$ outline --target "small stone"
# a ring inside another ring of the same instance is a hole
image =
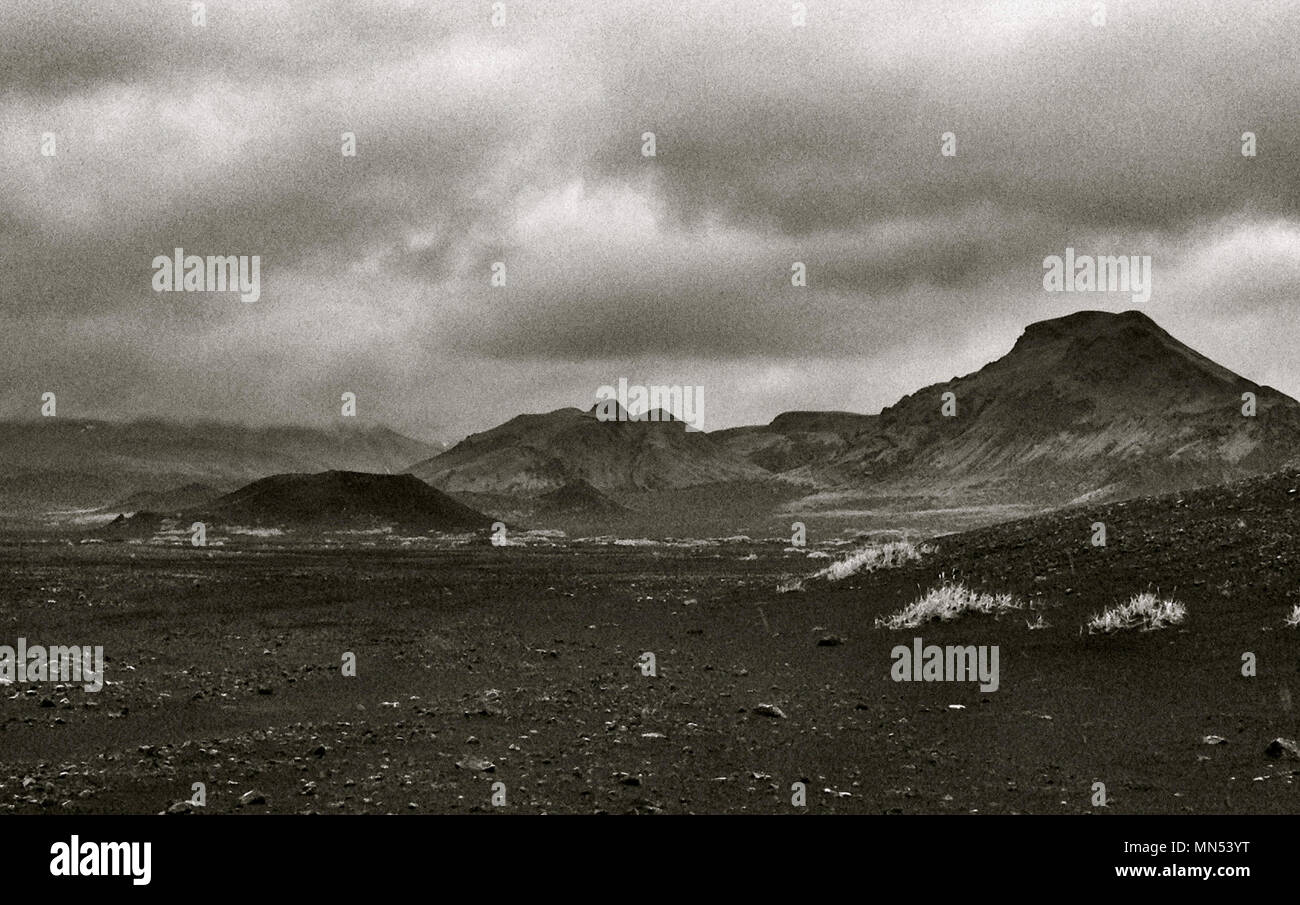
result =
[[[494,763],[485,759],[479,758],[466,758],[457,762],[457,766],[461,768],[477,772],[494,772],[496,768]]]
[[[1300,759],[1300,746],[1293,740],[1280,737],[1270,742],[1265,751],[1266,756],[1275,759],[1283,758]]]

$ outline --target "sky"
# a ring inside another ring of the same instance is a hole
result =
[[[0,416],[30,417],[54,391],[60,417],[229,419],[253,423],[321,423],[340,417],[341,393],[356,393],[358,417],[425,440],[453,440],[523,413],[592,405],[602,384],[686,384],[703,388],[707,430],[763,422],[793,408],[874,412],[922,386],[973,371],[1008,351],[1027,324],[1083,309],[1142,310],[1180,340],[1246,377],[1300,397],[1300,357],[1295,353],[1300,281],[1300,0],[1109,0],[1100,19],[1096,0],[805,0],[594,0],[206,2],[202,23],[189,0],[95,3],[8,0],[0,6]],[[1043,260],[1070,247],[1079,254],[1151,256],[1152,297],[1139,305],[1127,293],[1045,293]],[[230,292],[155,292],[153,259],[180,247],[189,255],[259,255],[261,296],[251,303]],[[807,286],[792,286],[793,262],[806,266]],[[1255,134],[1255,156],[1242,155],[1244,132]],[[343,132],[355,135],[355,157],[343,154]]]

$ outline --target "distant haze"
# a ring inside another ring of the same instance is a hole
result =
[[[1133,309],[1128,293],[1044,293],[1042,259],[1051,254],[1150,255],[1154,290],[1141,309],[1178,339],[1246,378],[1300,397],[1300,359],[1295,353],[1300,280],[1300,2],[1110,0],[1105,27],[1092,26],[1095,0],[975,2],[808,0],[807,26],[794,28],[788,1],[506,2],[506,24],[492,27],[492,4],[314,0],[207,3],[207,26],[191,25],[190,4],[127,0],[86,6],[7,0],[0,20],[0,416],[36,415],[43,391],[57,392],[60,416],[86,418],[153,416],[310,424],[338,418],[341,393],[357,393],[358,417],[424,440],[453,439],[524,413],[593,404],[597,387],[619,381],[704,387],[708,429],[766,421],[791,408],[875,412],[917,388],[972,371],[1009,351],[1026,324],[1084,309]],[[149,262],[180,247],[196,255],[260,255],[261,298],[247,305],[232,293],[154,293]],[[790,286],[792,262],[807,264],[808,288]],[[495,261],[506,264],[506,288],[488,284]],[[356,157],[341,155],[341,132],[356,133]],[[940,156],[942,133],[956,134],[957,156]],[[642,133],[656,133],[656,157],[642,157]],[[1257,135],[1257,157],[1240,153],[1245,131]],[[44,134],[55,134],[57,155],[41,155]]]

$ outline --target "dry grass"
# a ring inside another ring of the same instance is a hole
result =
[[[1091,617],[1085,625],[1089,634],[1108,633],[1136,628],[1142,631],[1154,631],[1182,623],[1186,617],[1186,607],[1172,599],[1161,599],[1155,593],[1145,592],[1134,596],[1128,603],[1113,607]]]
[[[906,563],[920,560],[922,556],[934,552],[934,546],[924,544],[917,546],[906,540],[876,544],[871,544],[854,552],[843,559],[834,562],[805,579],[794,579],[778,586],[778,593],[804,590],[805,581],[824,580],[834,582],[859,574],[897,567]]]
[[[1021,609],[1023,605],[1015,600],[1008,594],[991,595],[970,590],[961,583],[946,582],[929,590],[919,599],[898,612],[875,620],[875,627],[891,629],[913,628],[932,620],[949,621],[965,614],[997,615],[1006,612]]]

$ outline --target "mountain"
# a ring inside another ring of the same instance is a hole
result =
[[[742,513],[748,526],[766,505],[772,526],[787,518],[824,517],[855,525],[866,517],[893,518],[902,511],[988,512],[978,518],[997,518],[1008,507],[1039,507],[1153,494],[1277,471],[1293,461],[1300,446],[1300,402],[1236,374],[1181,343],[1140,312],[1083,311],[1028,325],[1008,353],[972,374],[925,387],[875,415],[798,411],[783,413],[766,426],[740,427],[705,434],[686,431],[680,422],[603,422],[576,408],[514,418],[413,467],[412,473],[447,491],[475,500],[499,496],[495,506],[506,512],[505,499],[537,498],[578,481],[670,529],[680,524],[716,521],[716,530],[731,530]],[[1242,415],[1244,393],[1255,395],[1255,416]],[[956,416],[945,417],[942,410],[948,392],[956,402]]]
[[[464,531],[490,527],[493,520],[408,474],[391,475],[343,471],[330,471],[317,474],[281,474],[263,478],[184,515],[182,522],[201,521],[209,525],[265,527],[369,528],[392,526],[422,531]]]
[[[213,422],[188,423],[153,419],[122,422],[45,418],[0,423],[0,513],[32,515],[60,509],[92,509],[115,504],[136,492],[197,483],[229,488],[272,474],[336,469],[399,473],[438,449],[381,427],[356,426],[320,428],[300,427],[255,427]]]
[[[545,519],[555,517],[619,517],[629,513],[628,509],[603,494],[589,483],[580,479],[575,479],[554,490],[541,495],[537,500],[538,504],[534,514],[534,518]]]
[[[671,489],[726,481],[761,480],[770,474],[726,448],[704,432],[688,431],[682,421],[599,421],[593,411],[566,408],[543,414],[521,415],[493,429],[470,436],[447,451],[411,467],[412,474],[450,493],[490,493],[537,496],[580,479],[601,492]]]
[[[168,514],[197,507],[222,495],[222,491],[208,484],[191,483],[181,486],[159,491],[139,491],[122,500],[103,509],[108,513],[123,513],[148,512]]]
[[[829,463],[843,454],[855,439],[873,426],[877,416],[840,412],[793,411],[780,414],[769,425],[739,427],[714,432],[709,435],[727,450],[770,472],[782,473],[814,463]]]
[[[1300,402],[1243,378],[1182,344],[1140,312],[1111,313],[1084,311],[1029,325],[1008,354],[972,374],[922,389],[888,408],[828,466],[809,466],[823,480],[836,485],[904,487],[913,492],[942,492],[968,499],[994,498],[1061,504],[1082,496],[1111,498],[1161,492],[1279,470],[1295,457],[1300,436]],[[1257,415],[1243,416],[1243,393],[1256,394]],[[943,417],[941,410],[945,393],[955,395],[956,417]]]
[[[842,412],[786,412],[767,424],[706,433],[688,430],[682,421],[605,421],[576,407],[519,416],[442,451],[381,428],[262,428],[147,421],[127,424],[49,419],[0,425],[0,517],[54,508],[101,507],[137,493],[198,483],[218,487],[238,486],[271,474],[323,472],[408,472],[480,511],[547,518],[584,508],[624,527],[644,523],[660,531],[784,530],[794,522],[817,517],[856,527],[871,519],[895,522],[903,512],[967,513],[987,508],[989,518],[1002,517],[1005,506],[1033,508],[1155,494],[1277,471],[1295,461],[1300,445],[1300,402],[1232,372],[1184,345],[1140,312],[1081,312],[1028,325],[1008,353],[971,374],[928,386],[872,416]],[[1255,416],[1242,415],[1244,393],[1255,394]],[[956,402],[955,417],[943,416],[946,393]]]

